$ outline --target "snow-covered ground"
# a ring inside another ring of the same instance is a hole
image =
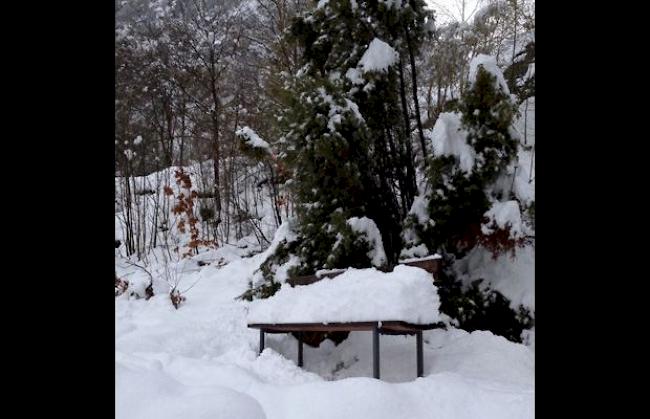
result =
[[[416,378],[415,337],[381,336],[381,380],[372,379],[371,336],[369,332],[353,332],[339,347],[327,340],[318,348],[304,347],[304,369],[296,367],[297,343],[290,335],[267,335],[265,352],[258,356],[259,332],[245,327],[249,303],[234,299],[247,289],[248,281],[263,259],[264,253],[247,258],[234,247],[224,247],[196,258],[213,263],[200,267],[193,261],[185,265],[180,284],[181,290],[195,284],[186,294],[187,300],[175,310],[167,294],[160,292],[148,301],[123,294],[115,299],[116,385],[116,418],[121,419],[207,418],[268,419],[321,418],[410,418],[534,418],[534,352],[527,346],[510,342],[489,332],[467,332],[460,330],[433,330],[424,333],[424,378]],[[116,257],[116,274],[137,284],[147,275]]]

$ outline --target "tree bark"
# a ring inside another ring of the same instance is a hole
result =
[[[413,201],[415,193],[417,190],[415,175],[415,170],[413,164],[413,155],[411,145],[411,136],[410,123],[405,90],[406,90],[403,72],[403,65],[400,59],[399,64],[400,94],[404,120],[405,137],[407,153],[407,157],[402,159],[407,169],[407,181],[406,183],[408,186],[405,191],[407,195],[407,204],[409,208]]]
[[[423,154],[423,161],[426,168],[427,156],[426,144],[423,132],[420,113],[419,103],[417,95],[417,77],[414,52],[411,37],[407,27],[405,25],[404,29],[407,41],[411,68],[412,88],[412,92],[415,109],[417,126]]]

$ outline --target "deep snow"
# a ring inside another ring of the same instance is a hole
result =
[[[381,336],[381,380],[372,379],[371,336],[366,332],[353,332],[339,347],[327,340],[318,348],[304,347],[304,369],[296,367],[297,343],[291,335],[267,335],[267,349],[258,357],[258,331],[246,328],[248,303],[234,299],[247,289],[248,281],[264,258],[264,253],[246,259],[237,248],[227,246],[196,257],[210,265],[186,269],[181,278],[181,286],[197,283],[186,293],[187,301],[176,311],[159,284],[159,293],[147,301],[123,295],[115,299],[116,383],[116,414],[117,419],[176,418],[239,418],[243,419],[344,418],[534,418],[534,352],[528,347],[510,342],[489,332],[468,333],[460,330],[433,330],[424,333],[424,378],[416,378],[415,347],[414,336]],[[144,274],[116,257],[117,276],[133,281]]]

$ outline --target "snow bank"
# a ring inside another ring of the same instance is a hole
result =
[[[272,297],[250,303],[248,317],[248,323],[265,323],[346,322],[388,320],[404,321],[419,324],[435,323],[439,318],[439,298],[430,274],[419,268],[404,266],[396,266],[393,272],[384,273],[375,269],[349,269],[344,273],[332,279],[325,279],[307,286],[290,287],[287,283]]]
[[[160,371],[142,370],[138,371],[127,367],[120,363],[116,362],[116,387],[119,397],[116,398],[116,417],[122,419],[141,419],[145,418],[168,419],[175,419],[181,417],[196,419],[267,419],[264,411],[260,404],[253,398],[243,393],[223,387],[215,386],[208,389],[202,389],[194,387],[187,387]]]
[[[347,223],[355,233],[359,234],[365,237],[372,249],[368,252],[368,256],[371,260],[371,263],[375,266],[382,266],[387,260],[386,256],[380,231],[373,220],[365,216],[363,217],[353,217],[347,220]]]
[[[371,332],[354,332],[338,346],[327,340],[317,348],[304,346],[304,368],[296,367],[297,343],[293,335],[267,334],[265,351],[258,356],[259,331],[247,328],[250,304],[234,299],[248,289],[248,282],[261,263],[281,241],[295,239],[289,223],[284,222],[267,251],[248,257],[243,257],[249,251],[232,246],[215,249],[201,257],[212,264],[180,272],[182,286],[197,283],[186,293],[187,301],[176,311],[165,293],[158,293],[149,300],[130,298],[125,294],[115,299],[116,397],[116,419],[166,418],[275,419],[355,419],[367,417],[382,419],[428,419],[435,417],[450,419],[534,419],[534,329],[524,334],[529,347],[511,342],[487,332],[467,332],[455,329],[424,331],[424,378],[416,378],[415,337],[382,335],[381,340],[381,380],[372,379]],[[347,314],[358,312],[357,306],[376,305],[382,316],[397,308],[412,315],[424,311],[437,314],[438,300],[431,278],[423,269],[398,266],[393,273],[382,273],[375,270],[349,270],[334,279],[288,290],[316,290],[308,299],[318,304],[307,312],[338,309],[323,306],[330,293],[323,289],[339,280],[372,281],[372,287],[359,287],[360,299],[336,302],[339,312]],[[494,261],[489,250],[476,249],[463,261],[467,278],[483,277],[516,304],[521,302],[534,309],[534,248],[518,249],[514,261],[505,255]],[[134,282],[147,275],[116,256],[116,274]],[[283,295],[287,290],[282,288],[276,295]],[[414,285],[426,282],[427,288]]]
[[[437,156],[456,156],[459,160],[461,170],[467,173],[471,173],[475,160],[476,154],[473,148],[466,143],[467,132],[461,128],[461,115],[457,113],[452,113],[446,112],[440,114],[433,129],[430,134],[434,153]]]
[[[513,392],[511,387],[495,385],[487,386],[478,386],[473,382],[455,374],[441,374],[434,377],[425,378],[409,384],[393,384],[367,378],[350,378],[335,382],[319,382],[283,388],[281,392],[277,390],[272,392],[275,404],[285,406],[281,409],[269,407],[268,419],[302,419],[307,418],[320,419],[343,418],[356,419],[364,418],[383,419],[430,419],[434,418],[457,419],[522,419],[534,417],[533,403],[534,393]]]
[[[267,335],[265,352],[258,356],[259,331],[247,328],[247,303],[234,299],[248,288],[248,280],[265,257],[262,253],[249,258],[232,258],[226,266],[205,265],[197,272],[183,273],[182,283],[198,282],[187,294],[187,301],[175,311],[167,295],[156,295],[148,301],[121,296],[115,299],[116,393],[116,419],[166,418],[281,419],[355,419],[369,417],[381,419],[476,419],[532,419],[534,415],[534,352],[525,346],[511,342],[487,332],[468,333],[457,329],[424,331],[424,378],[416,378],[415,336],[381,336],[381,380],[372,379],[371,332],[354,332],[338,346],[327,340],[317,348],[304,347],[304,368],[296,367],[297,345],[294,336],[282,334]],[[473,254],[469,264],[472,272],[496,278],[505,277],[522,281],[532,280],[533,255],[521,250],[514,265],[507,257],[494,263],[489,252]],[[283,226],[273,242],[293,236],[287,224]],[[118,276],[133,268],[119,263],[116,267]],[[395,303],[405,300],[397,294],[390,300]],[[374,292],[365,292],[364,298],[374,300]],[[490,271],[480,272],[480,267],[490,265]],[[397,278],[388,274],[381,274],[385,280]]]
[[[363,69],[364,72],[374,71],[381,72],[386,72],[390,66],[396,63],[399,58],[399,54],[388,44],[378,38],[374,38],[369,45],[359,62],[359,64]]]
[[[271,152],[270,144],[265,141],[253,130],[247,126],[237,129],[235,134],[243,138],[246,144],[254,148],[261,148]]]
[[[498,84],[505,93],[506,95],[510,95],[510,92],[502,72],[498,67],[495,57],[483,54],[479,54],[470,61],[469,80],[471,84],[475,83],[478,72],[478,68],[481,67],[486,71],[495,76]]]
[[[467,378],[479,380],[492,380],[504,384],[517,385],[530,388],[534,387],[534,377],[531,373],[534,369],[534,357],[529,348],[521,344],[514,344],[501,336],[495,335],[488,331],[476,331],[469,333],[463,330],[453,329],[445,333],[439,333],[425,332],[425,337],[429,342],[430,346],[440,348],[437,352],[436,363],[430,366],[432,373],[457,373]]]

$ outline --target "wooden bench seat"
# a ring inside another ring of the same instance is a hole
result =
[[[416,335],[417,377],[423,377],[423,344],[422,331],[436,328],[445,327],[441,323],[429,324],[415,324],[402,321],[393,321],[389,321],[330,323],[297,323],[267,324],[257,323],[248,325],[249,328],[259,329],[260,335],[259,353],[265,349],[265,333],[294,333],[298,335],[298,366],[303,367],[303,343],[299,336],[304,332],[371,331],[373,335],[373,374],[374,378],[380,379],[379,335],[383,334],[396,335]]]

